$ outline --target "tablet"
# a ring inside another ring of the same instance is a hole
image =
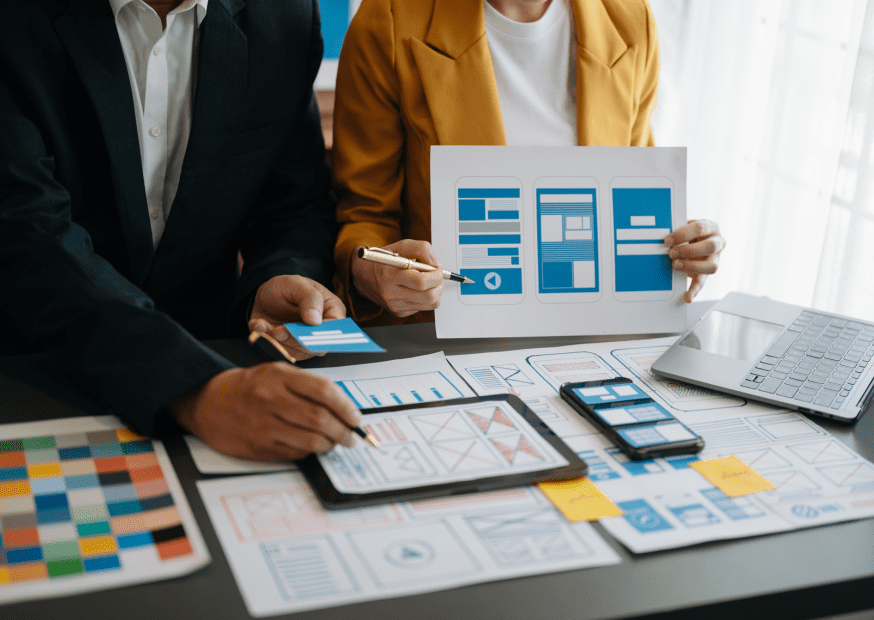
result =
[[[359,439],[353,449],[338,445],[330,453],[310,456],[297,463],[325,508],[343,508],[485,491],[532,484],[540,481],[579,477],[586,474],[586,464],[515,395],[496,395],[361,410],[365,416],[362,426],[380,442],[380,450]]]

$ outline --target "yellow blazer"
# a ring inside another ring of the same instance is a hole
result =
[[[350,260],[357,245],[383,246],[405,238],[431,241],[430,152],[431,145],[506,145],[496,83],[486,36],[483,0],[364,0],[347,32],[339,62],[335,102],[333,171],[341,228],[335,248],[336,290],[356,320],[372,325],[433,321],[432,312],[421,312],[401,320],[354,293],[350,280]],[[656,105],[659,62],[658,41],[652,12],[646,0],[570,0],[576,27],[577,49],[577,128],[579,145],[610,146],[646,146],[654,144],[650,120]]]

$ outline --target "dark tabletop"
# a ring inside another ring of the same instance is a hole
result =
[[[477,619],[592,619],[645,617],[712,618],[811,618],[874,608],[874,518],[767,536],[698,545],[677,550],[633,556],[595,524],[624,561],[618,565],[500,581],[420,595],[370,602],[295,614],[296,620]],[[173,436],[164,442],[214,561],[207,567],[182,578],[81,595],[0,607],[0,618],[7,620],[38,618],[66,620],[184,618],[188,620],[249,617],[194,482],[207,477],[198,473],[182,438]],[[93,398],[76,387],[40,356],[0,357],[0,420],[10,422],[105,414]],[[443,351],[448,355],[562,345],[617,339],[611,338],[554,338],[483,340],[436,340],[433,324],[366,329],[389,353],[333,355],[304,362],[305,367],[366,363]],[[867,458],[874,461],[874,412],[850,426],[816,417],[812,419]],[[207,343],[243,366],[261,361],[243,340]],[[703,304],[693,304],[693,314],[701,314]]]

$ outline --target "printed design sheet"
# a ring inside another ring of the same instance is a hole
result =
[[[0,426],[0,601],[9,602],[60,596],[180,576],[206,565],[210,558],[162,444],[128,431],[114,416],[75,418]]]
[[[664,237],[686,222],[686,153],[685,148],[585,147],[434,146],[431,153],[432,205],[432,242],[445,267],[474,281],[448,287],[436,314],[437,337],[503,337],[524,333],[530,336],[676,332],[686,329],[685,278],[672,270]]]
[[[571,524],[536,488],[521,488],[507,491],[338,511],[324,511],[299,472],[282,473],[200,481],[198,487],[251,616],[259,617],[440,590],[488,581],[619,563],[620,559],[588,523]]]
[[[392,405],[411,404],[454,398],[470,397],[475,395],[449,364],[441,352],[417,357],[381,362],[330,368],[314,368],[307,371],[334,380],[360,408],[369,408]],[[187,435],[186,440],[198,471],[205,474],[218,474],[261,473],[297,468],[294,464],[266,464],[228,457],[212,449],[196,438]],[[371,423],[367,430],[382,444],[398,440],[392,429],[380,423]],[[359,445],[365,443],[355,438]]]
[[[649,366],[675,339],[667,338],[447,357],[449,361],[480,395],[509,392],[519,395],[588,465],[588,476],[624,511],[624,516],[602,519],[600,523],[632,552],[640,553],[673,548],[709,541],[751,536],[874,516],[874,466],[807,418],[789,411],[653,375]],[[557,393],[561,383],[612,378],[625,375],[707,442],[703,453],[633,462],[563,401]],[[731,499],[688,466],[690,462],[734,454],[778,487],[774,490]]]
[[[318,458],[336,489],[342,493],[367,493],[549,470],[567,465],[568,461],[551,445],[507,402],[484,402],[458,406],[411,409],[388,413],[368,414],[363,425],[368,432],[378,433],[380,449],[359,440],[353,448],[338,445],[330,452]]]

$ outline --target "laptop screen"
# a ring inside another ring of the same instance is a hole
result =
[[[770,344],[782,331],[785,326],[713,310],[688,334],[678,344],[718,355],[752,362],[757,360]]]

